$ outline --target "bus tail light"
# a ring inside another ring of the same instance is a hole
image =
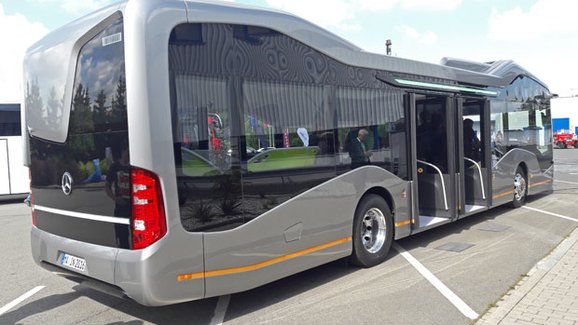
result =
[[[131,226],[132,232],[132,249],[142,249],[147,247],[157,241],[165,235],[167,231],[162,193],[159,179],[157,175],[149,171],[134,167],[132,167],[131,172],[132,194],[131,192],[132,210],[132,222]]]

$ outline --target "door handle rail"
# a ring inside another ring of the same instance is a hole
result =
[[[449,210],[449,207],[447,199],[446,189],[445,182],[443,176],[443,174],[440,169],[436,166],[432,164],[421,160],[417,160],[418,163],[421,163],[431,167],[435,170],[436,170],[440,177],[442,185],[443,196],[444,200],[445,208],[446,211]]]
[[[481,189],[482,193],[482,197],[485,201],[486,198],[484,186],[483,180],[483,176],[480,165],[475,161],[469,158],[465,157],[464,158],[464,159],[473,163],[476,167],[478,171],[480,177]]]

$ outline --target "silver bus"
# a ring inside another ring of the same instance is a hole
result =
[[[283,12],[229,3],[185,1],[130,0],[104,8],[56,30],[31,47],[25,57],[25,111],[27,164],[30,168],[33,201],[32,254],[38,265],[77,281],[85,281],[109,292],[125,295],[144,305],[164,305],[244,291],[346,256],[356,265],[369,268],[385,260],[393,241],[508,203],[520,207],[528,195],[551,191],[553,178],[550,94],[544,83],[512,61],[474,62],[446,58],[438,65],[369,53],[307,21]]]

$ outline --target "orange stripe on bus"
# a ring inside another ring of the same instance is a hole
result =
[[[546,180],[541,182],[535,183],[530,185],[529,187],[531,187],[547,184],[549,184],[553,181],[551,180]]]
[[[299,251],[285,255],[262,262],[246,266],[229,268],[218,270],[178,275],[176,280],[181,281],[193,279],[238,273],[255,270],[287,260],[291,259],[320,250],[340,244],[353,240],[351,236],[341,239]]]
[[[510,190],[512,191],[509,191],[497,194],[492,197],[493,199],[509,195],[514,194],[514,190]]]
[[[400,227],[411,223],[411,219],[409,219],[407,220],[395,223],[395,227]]]
[[[510,195],[514,193],[513,189],[512,191],[509,191],[497,194],[492,197],[493,199],[505,196]],[[529,187],[533,187],[541,185],[548,184],[552,182],[552,180],[546,180],[541,182],[540,182],[529,185]]]

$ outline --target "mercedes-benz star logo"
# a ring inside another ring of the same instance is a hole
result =
[[[65,195],[70,195],[70,194],[72,191],[73,179],[70,173],[69,172],[65,172],[62,177],[61,186],[62,190]]]

